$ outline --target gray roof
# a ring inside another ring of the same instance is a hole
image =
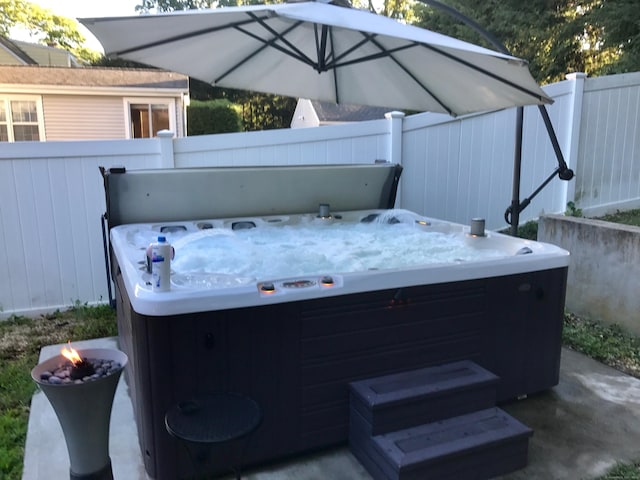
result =
[[[311,101],[320,122],[354,122],[361,121],[382,119],[386,113],[393,110],[385,107],[377,107],[342,104],[336,104],[327,102]]]
[[[0,63],[4,65],[36,65],[51,66],[74,67],[81,66],[74,55],[65,49],[34,43],[15,40],[0,36],[0,53],[4,50],[4,55],[0,54]]]
[[[79,68],[57,67],[48,67],[28,65],[0,65],[0,84],[42,85],[57,86],[99,87],[148,88],[171,88],[188,90],[189,84],[188,77],[181,74],[159,70],[122,68],[86,67]]]
[[[34,65],[38,63],[32,58],[14,42],[3,36],[0,36],[0,50],[5,50],[8,55],[0,55],[0,63],[5,64],[28,64]]]

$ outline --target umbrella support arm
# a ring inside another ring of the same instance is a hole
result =
[[[545,105],[539,105],[538,107],[554,150],[558,163],[558,167],[557,171],[560,179],[568,181],[572,179],[574,175],[573,171],[569,169],[565,161],[558,141],[547,110]]]
[[[540,105],[539,110],[542,117],[555,153],[558,163],[558,165],[551,175],[528,197],[520,201],[521,154],[522,148],[523,108],[518,106],[516,120],[516,137],[513,186],[512,203],[506,210],[504,214],[504,218],[507,224],[511,225],[510,232],[511,236],[517,236],[517,229],[519,225],[519,215],[531,202],[536,195],[557,175],[562,180],[568,181],[573,178],[574,173],[566,164],[547,110],[544,105]]]
[[[519,197],[522,148],[522,130],[523,108],[518,106],[516,126],[516,143],[514,157],[514,172],[512,201],[505,213],[505,219],[511,227],[510,234],[516,236],[519,223],[519,214],[528,206],[531,201],[553,178],[557,173],[561,180],[569,181],[574,177],[574,173],[566,164],[547,110],[544,105],[539,105],[539,109],[558,162],[558,166],[550,176],[526,199],[520,202]],[[470,27],[483,37],[501,53],[511,55],[508,49],[495,37],[478,24],[455,9],[436,0],[419,0],[422,2],[445,12]]]
[[[558,174],[562,179],[562,172],[560,167],[557,167],[530,196],[521,201],[517,200],[507,208],[504,214],[504,218],[507,224],[511,225],[512,231],[515,225],[517,234],[517,224],[513,220],[514,217],[519,215],[531,202],[536,195]]]

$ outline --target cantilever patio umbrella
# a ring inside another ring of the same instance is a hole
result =
[[[106,54],[182,73],[217,86],[341,103],[377,106],[400,109],[446,113],[454,116],[473,112],[553,102],[536,84],[523,60],[362,10],[335,5],[324,1],[235,7],[127,17],[79,19],[101,41]]]

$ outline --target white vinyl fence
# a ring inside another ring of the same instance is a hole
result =
[[[90,304],[107,301],[108,293],[102,240],[101,217],[105,210],[104,191],[98,167],[124,166],[128,169],[218,166],[371,163],[379,159],[404,165],[397,206],[437,218],[467,224],[472,217],[485,217],[489,229],[505,228],[504,211],[511,204],[515,131],[515,109],[456,118],[425,113],[406,117],[394,111],[382,120],[324,127],[203,136],[174,139],[169,136],[145,140],[23,143],[0,145],[0,318],[18,314],[34,315],[70,305],[77,301]],[[640,73],[589,79],[575,73],[566,80],[543,88],[556,100],[548,110],[567,163],[577,174],[570,183],[554,179],[521,214],[521,224],[546,212],[564,212],[568,201],[573,201],[588,214],[640,206]],[[526,107],[525,111],[521,187],[521,199],[531,194],[558,165],[537,107]]]

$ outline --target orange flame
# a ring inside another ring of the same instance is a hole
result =
[[[82,359],[76,350],[71,347],[70,342],[69,343],[69,348],[64,347],[61,351],[61,354],[69,360],[71,361],[74,366],[82,362]]]

